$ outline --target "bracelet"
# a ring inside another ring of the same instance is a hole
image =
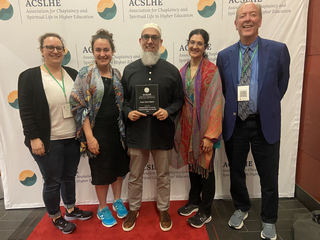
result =
[[[93,141],[89,143],[87,141],[87,144],[90,144],[96,141],[96,139],[93,140]]]

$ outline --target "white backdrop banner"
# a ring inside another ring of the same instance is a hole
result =
[[[24,138],[18,110],[17,83],[19,73],[28,68],[42,64],[39,48],[38,37],[46,32],[56,32],[65,39],[67,50],[62,63],[78,70],[94,60],[89,40],[98,29],[103,28],[113,33],[116,49],[112,64],[122,72],[126,65],[139,58],[141,48],[138,41],[144,23],[153,22],[159,24],[162,29],[163,46],[161,48],[161,57],[170,62],[180,69],[189,59],[186,40],[190,31],[196,28],[203,28],[210,33],[210,44],[207,51],[211,61],[215,63],[218,52],[239,40],[238,33],[235,29],[234,23],[236,8],[244,0],[100,0],[0,0],[0,84],[0,106],[2,110],[0,117],[0,167],[4,191],[6,209],[36,207],[44,206],[41,193],[43,181],[37,165],[23,142]],[[260,32],[261,37],[283,42],[287,44],[291,57],[291,76],[288,90],[282,102],[282,127],[279,187],[281,197],[294,197],[294,189],[302,88],[306,41],[308,0],[250,0],[262,5],[263,18]],[[77,204],[97,204],[94,188],[91,184],[91,176],[87,158],[82,157],[76,178],[77,188]],[[229,185],[229,169],[223,146],[217,152],[215,162],[216,184],[216,198],[230,198]],[[190,186],[187,167],[179,169],[171,169],[171,200],[187,199]],[[155,169],[151,158],[144,172],[143,201],[155,201],[156,193]],[[250,154],[246,166],[247,182],[251,197],[260,197],[259,179],[253,159]],[[122,197],[127,202],[127,177],[123,185]],[[112,201],[112,192],[110,191],[107,201]]]

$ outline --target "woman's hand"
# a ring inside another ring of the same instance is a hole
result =
[[[83,125],[83,129],[87,140],[87,147],[90,152],[96,155],[100,154],[99,153],[99,144],[95,137],[94,138],[92,130],[90,126],[89,118],[87,117],[84,121]]]
[[[207,153],[213,150],[213,143],[210,139],[206,138],[203,138],[202,142],[201,146],[202,144],[202,149],[204,153]]]
[[[33,154],[41,156],[45,155],[45,148],[43,143],[41,139],[39,138],[34,139],[30,140],[32,151]]]
[[[95,140],[97,139],[93,137],[93,139],[89,139],[87,142],[87,145],[90,152],[96,155],[98,155],[100,153],[99,150],[99,144],[97,140]]]

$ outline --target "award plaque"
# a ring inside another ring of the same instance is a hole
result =
[[[152,114],[159,110],[159,105],[158,84],[149,84],[147,85],[137,85],[135,86],[136,94],[136,110],[143,113],[148,114]]]

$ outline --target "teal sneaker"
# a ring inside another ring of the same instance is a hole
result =
[[[275,240],[277,239],[276,229],[275,228],[275,224],[268,223],[264,223],[263,221],[262,225],[263,229],[261,233],[261,237],[262,239]]]
[[[108,207],[103,208],[100,212],[100,207],[99,205],[97,212],[97,218],[102,221],[102,224],[107,227],[111,227],[117,224],[117,222],[115,218],[113,217],[111,212]]]
[[[119,199],[113,203],[113,209],[116,213],[117,211],[117,217],[121,219],[127,216],[128,212],[123,203],[122,199]]]
[[[228,223],[228,225],[232,228],[237,229],[237,230],[242,228],[243,224],[243,220],[245,220],[248,216],[248,212],[243,212],[240,210],[236,210],[232,216],[231,217]]]

